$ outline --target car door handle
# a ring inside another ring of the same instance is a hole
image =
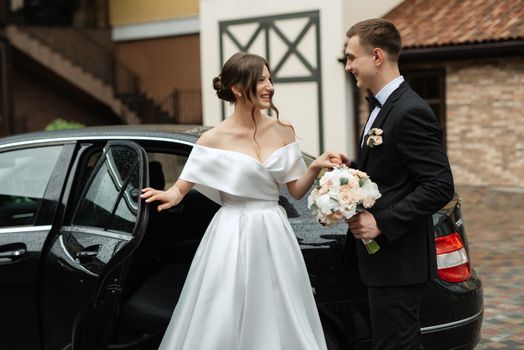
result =
[[[95,251],[82,251],[77,253],[76,257],[81,258],[89,257],[93,257],[97,255],[99,253]]]
[[[76,253],[75,257],[79,259],[91,259],[97,256],[102,246],[100,244],[96,245],[93,245],[88,247],[77,253]]]
[[[26,249],[22,248],[12,250],[8,251],[0,252],[0,264],[3,263],[10,263],[21,258],[21,257],[25,255],[26,251]]]

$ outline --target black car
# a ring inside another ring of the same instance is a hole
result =
[[[0,349],[155,349],[160,342],[184,282],[190,263],[207,225],[219,207],[193,189],[180,205],[159,213],[138,198],[142,187],[168,188],[176,180],[203,127],[141,126],[104,127],[26,134],[0,139]],[[283,186],[279,202],[286,211],[304,255],[328,344],[329,349],[369,349],[371,340],[366,290],[360,281],[353,244],[346,244],[346,226],[321,227],[306,208],[306,199],[299,201],[292,199]],[[438,277],[426,287],[421,313],[423,338],[426,349],[472,349],[479,341],[483,312],[482,284],[470,264],[467,240],[460,210],[460,201],[457,197],[434,216],[439,269]],[[304,154],[307,163],[313,159]]]

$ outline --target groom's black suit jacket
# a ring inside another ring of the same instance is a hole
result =
[[[436,254],[432,218],[433,214],[452,199],[454,192],[454,185],[448,159],[442,145],[442,135],[439,123],[427,103],[404,82],[386,100],[372,126],[383,130],[383,144],[371,148],[366,145],[367,135],[364,135],[364,144],[359,153],[358,168],[367,173],[378,186],[382,196],[369,211],[373,214],[382,233],[376,240],[382,248],[372,256],[368,254],[362,242],[357,241],[357,252],[361,277],[365,285],[374,287],[408,285],[426,282],[434,277],[436,272]]]

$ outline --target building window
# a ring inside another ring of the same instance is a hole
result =
[[[429,104],[439,121],[443,132],[443,145],[446,146],[446,118],[445,113],[446,109],[445,98],[445,70],[403,70],[402,74],[412,89],[415,91]]]

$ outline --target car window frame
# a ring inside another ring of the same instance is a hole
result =
[[[113,230],[107,227],[90,226],[74,224],[74,219],[79,211],[80,204],[85,197],[89,189],[93,183],[102,165],[106,162],[105,155],[111,146],[116,146],[123,145],[132,148],[140,155],[143,150],[139,149],[143,146],[133,140],[113,140],[109,139],[102,147],[102,154],[89,175],[86,182],[80,190],[79,195],[74,198],[74,203],[70,203],[75,207],[71,211],[71,215],[67,226],[73,231],[79,228],[84,231],[87,230],[93,233],[122,237],[128,237],[129,240],[134,238],[134,232],[136,229],[140,219],[140,215],[137,216],[132,232]],[[112,215],[113,215],[125,192],[121,190],[118,194],[113,204]],[[139,172],[139,178],[145,176],[143,169],[144,165],[140,159],[139,159],[137,164],[132,167],[136,167]],[[87,157],[84,158],[84,163],[96,150],[92,152],[88,149]],[[141,200],[138,200],[138,205],[137,212],[140,213],[140,209],[143,204]],[[76,172],[78,173],[78,168]]]

